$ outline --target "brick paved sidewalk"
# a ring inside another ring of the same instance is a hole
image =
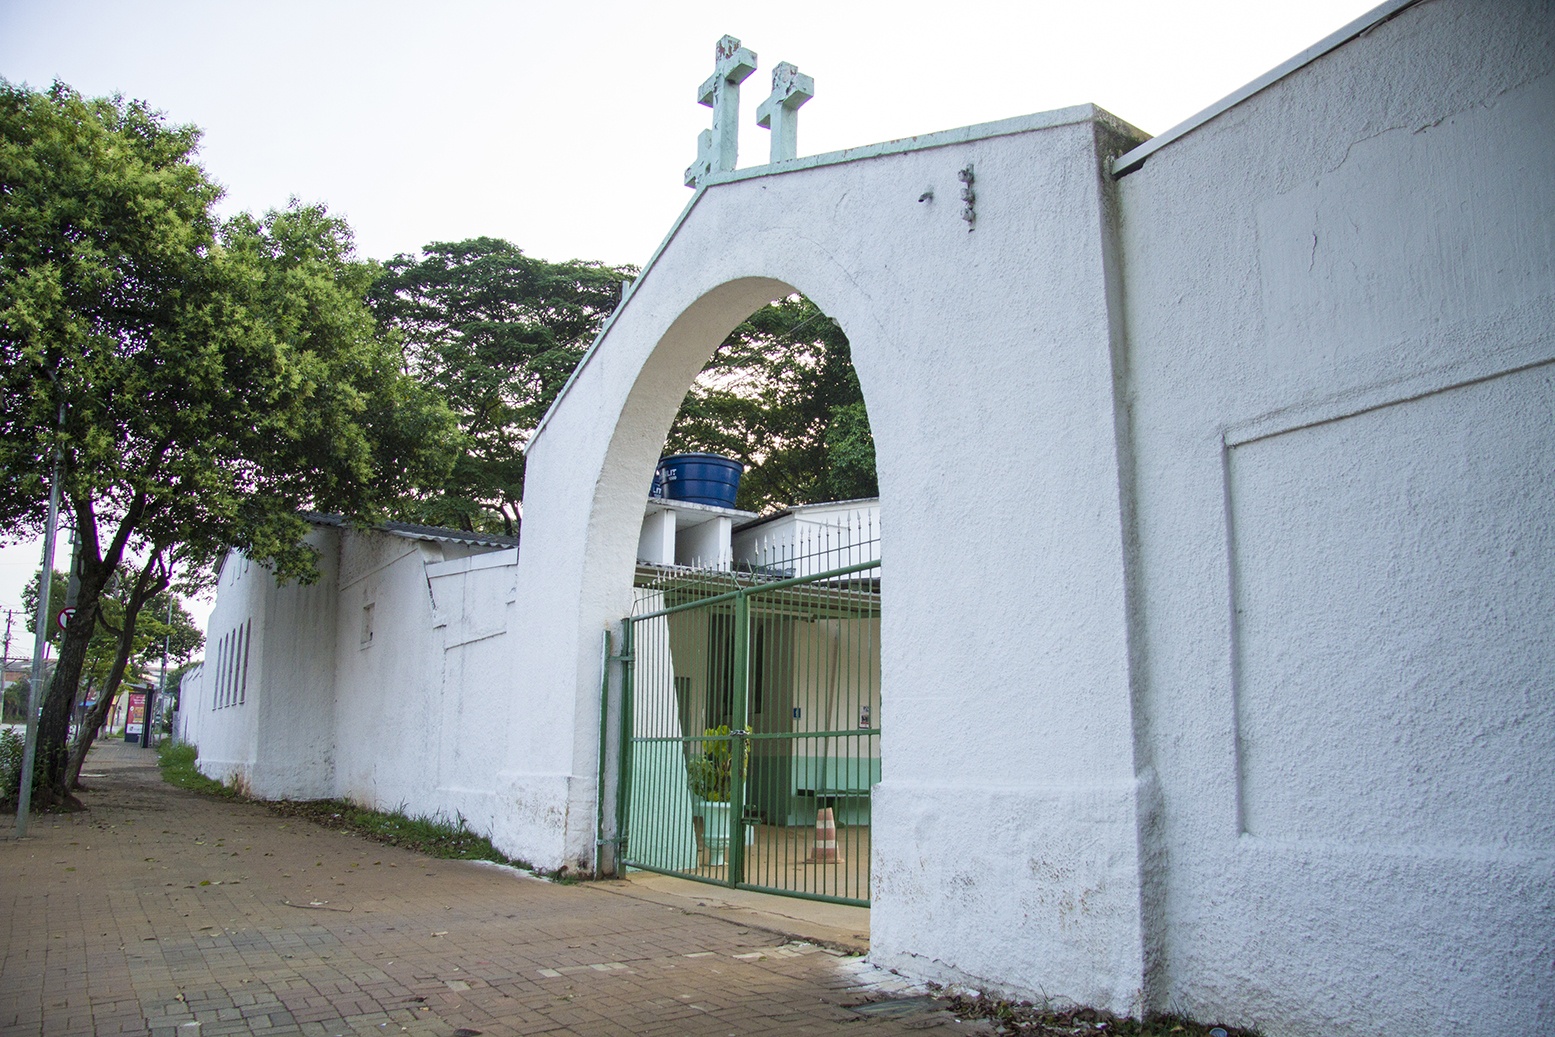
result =
[[[849,1008],[903,992],[902,985],[854,957],[620,892],[621,884],[557,885],[493,866],[433,859],[273,815],[260,805],[226,802],[162,784],[150,751],[111,741],[94,750],[86,765],[85,813],[34,817],[26,840],[14,840],[14,817],[0,826],[0,1036],[133,1034],[160,1037],[383,1035],[454,1037],[553,1034],[579,1037],[846,1033],[855,1037],[933,1030],[945,1035],[971,1031],[938,1012],[890,1018]]]

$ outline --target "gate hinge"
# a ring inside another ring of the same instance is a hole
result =
[[[609,661],[616,662],[631,662],[635,661],[635,654],[623,654],[619,655],[612,655],[608,656]]]

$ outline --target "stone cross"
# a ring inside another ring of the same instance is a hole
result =
[[[699,135],[697,160],[685,173],[686,186],[695,188],[708,174],[734,170],[737,160],[739,86],[756,68],[756,54],[741,46],[738,39],[725,34],[715,45],[716,71],[698,90],[698,103],[713,109],[712,130],[705,130]]]
[[[814,82],[812,77],[800,73],[795,65],[781,61],[774,69],[772,75],[772,93],[757,109],[757,124],[771,131],[770,161],[774,163],[797,157],[797,109],[814,96]]]

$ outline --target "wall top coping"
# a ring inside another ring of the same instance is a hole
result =
[[[1100,122],[1127,136],[1146,138],[1147,134],[1101,108],[1089,103],[1054,110],[1024,115],[809,156],[711,174],[704,181],[705,187],[815,168],[849,163],[1089,122]]]
[[[1140,168],[1151,155],[1162,148],[1185,136],[1232,108],[1298,70],[1421,2],[1421,0],[1387,0],[1380,5],[1240,88],[1185,120],[1112,161],[1112,172],[1114,178],[1120,178]]]
[[[829,514],[838,512],[855,513],[879,509],[880,497],[867,497],[787,506],[777,511],[757,517],[736,527],[734,533],[742,533],[785,518],[804,518],[812,516],[823,518]]]
[[[398,521],[384,521],[372,526],[355,527],[347,518],[340,515],[309,512],[303,512],[298,515],[306,522],[316,527],[345,529],[363,533],[379,533],[413,540],[467,544],[472,546],[499,549],[516,547],[520,541],[517,536],[481,533]]]

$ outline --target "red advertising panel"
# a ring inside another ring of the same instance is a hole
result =
[[[145,716],[146,692],[131,692],[129,697],[128,720],[126,728],[126,735],[137,735],[142,734]]]

